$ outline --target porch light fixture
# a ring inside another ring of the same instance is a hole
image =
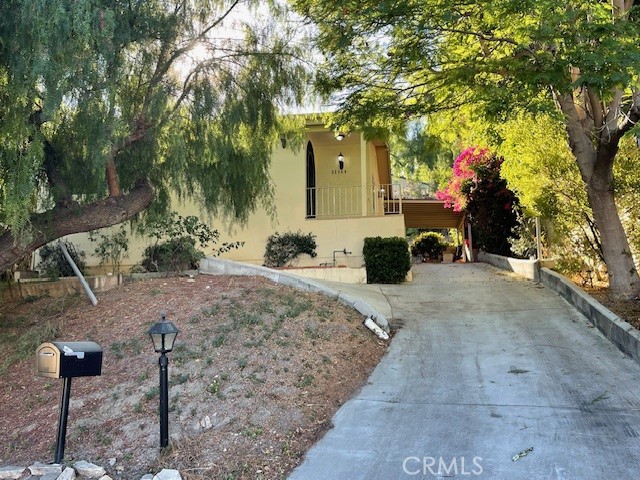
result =
[[[281,134],[280,137],[280,142],[283,149],[286,148],[287,140],[285,135],[283,134]]]
[[[336,140],[341,141],[345,138],[345,134],[344,133],[339,131],[338,133],[337,131],[336,137],[335,135]]]
[[[344,155],[340,152],[337,158],[339,170],[341,171],[344,170]]]

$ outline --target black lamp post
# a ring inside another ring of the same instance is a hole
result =
[[[159,363],[159,370],[160,390],[159,394],[160,400],[160,445],[162,449],[168,445],[168,357],[165,354],[171,351],[179,330],[174,324],[166,319],[166,313],[161,311],[161,320],[152,325],[148,331],[154,346],[154,350],[160,354]]]

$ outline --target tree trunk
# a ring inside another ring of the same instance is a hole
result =
[[[0,236],[0,271],[7,270],[24,257],[47,243],[69,234],[86,232],[122,223],[145,209],[153,201],[154,191],[150,184],[146,180],[138,183],[132,191],[127,194],[109,198],[86,205],[57,206],[45,213],[35,214],[30,218],[33,229],[33,236],[27,244],[23,244],[8,231]]]
[[[592,210],[594,219],[600,233],[602,250],[603,255],[607,268],[611,293],[618,297],[629,298],[636,298],[640,293],[640,279],[634,263],[627,237],[622,225],[616,205],[614,196],[612,176],[607,168],[595,168],[587,184],[588,199]]]

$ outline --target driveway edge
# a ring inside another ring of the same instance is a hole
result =
[[[208,257],[200,261],[200,274],[217,275],[262,276],[278,284],[285,285],[304,291],[308,291],[322,294],[358,311],[362,315],[372,318],[384,331],[389,332],[389,325],[386,316],[366,302],[361,299],[336,290],[312,279],[302,278],[286,272],[275,270],[265,267],[216,258]]]
[[[541,283],[557,293],[586,317],[607,338],[623,352],[631,357],[635,362],[640,364],[640,333],[631,325],[616,315],[565,277],[562,275],[547,268],[541,268],[539,274]]]

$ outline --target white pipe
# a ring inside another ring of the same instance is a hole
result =
[[[364,325],[368,328],[380,338],[384,340],[388,340],[389,336],[380,326],[379,327],[371,317],[367,317],[364,322]]]
[[[78,277],[81,284],[93,305],[96,306],[98,302],[95,296],[87,282],[70,255],[64,243],[60,242],[59,241],[58,245],[77,277]]]

